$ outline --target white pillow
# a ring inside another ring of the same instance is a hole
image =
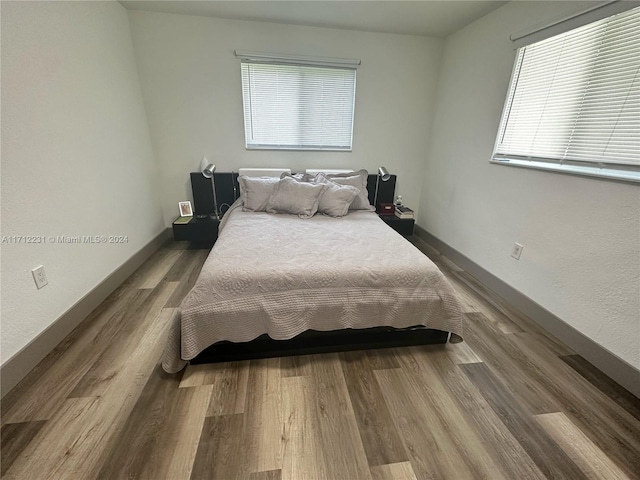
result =
[[[320,198],[329,185],[322,184],[302,182],[288,176],[279,180],[276,185],[274,191],[270,197],[267,206],[266,211],[270,213],[284,213],[295,214],[302,218],[310,218],[317,212]]]
[[[277,177],[257,177],[239,176],[238,180],[240,188],[241,197],[243,201],[243,211],[253,211],[258,212],[265,211],[270,197],[274,190],[279,178]]]
[[[349,208],[351,210],[367,210],[372,211],[375,209],[369,203],[367,187],[368,172],[363,169],[357,172],[337,174],[325,174],[321,173],[316,177],[316,181],[323,177],[341,185],[348,185],[356,187],[359,191],[359,193],[354,199]]]
[[[311,175],[306,173],[297,173],[293,174],[289,173],[282,173],[280,177],[281,179],[286,177],[290,177],[300,182],[315,183],[315,175]]]
[[[347,215],[350,206],[361,190],[351,185],[341,185],[330,180],[322,176],[317,176],[317,183],[323,183],[328,186],[327,190],[321,195],[318,207],[318,212],[334,217],[341,217]]]

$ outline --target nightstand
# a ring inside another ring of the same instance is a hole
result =
[[[403,219],[398,217],[394,214],[395,215],[379,215],[380,218],[388,225],[399,233],[405,236],[409,236],[413,234],[415,219]]]
[[[177,224],[174,222],[172,226],[174,239],[176,241],[189,241],[199,243],[213,243],[216,241],[218,233],[219,220],[214,217],[209,216],[202,218],[197,218],[194,216],[187,224]]]

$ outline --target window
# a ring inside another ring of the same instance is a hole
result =
[[[519,49],[492,160],[501,163],[640,182],[640,7],[625,12]]]
[[[357,61],[295,59],[290,57],[263,57],[235,52],[242,61],[241,66],[246,148],[251,149],[334,150],[351,151],[353,126]]]

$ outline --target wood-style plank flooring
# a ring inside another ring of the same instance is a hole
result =
[[[195,280],[208,251],[188,248],[187,243],[170,243],[157,252],[75,330],[2,401],[2,477],[16,479],[205,479],[290,480],[541,479],[640,479],[640,401],[515,310],[469,275],[416,237],[410,240],[438,265],[458,291],[466,312],[465,343],[337,353],[191,366],[177,375],[166,375],[159,366],[171,315]]]

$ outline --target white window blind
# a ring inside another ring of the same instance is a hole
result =
[[[493,161],[521,163],[532,162],[538,167],[546,165],[555,170],[565,167],[570,172],[609,176],[640,181],[640,7],[519,49],[493,157]]]
[[[243,60],[241,64],[246,147],[260,149],[331,150],[351,150],[353,125],[356,76],[356,68],[325,67],[305,65],[259,63]]]

